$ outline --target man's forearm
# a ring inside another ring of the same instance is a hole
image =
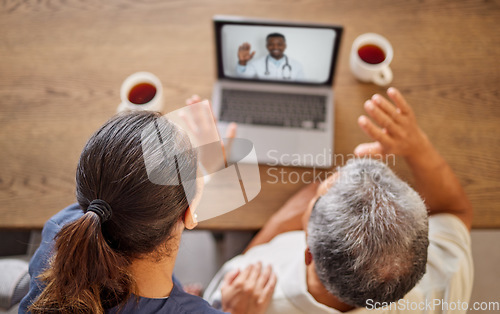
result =
[[[274,216],[270,218],[262,228],[254,237],[247,247],[245,248],[244,253],[253,247],[262,244],[266,243],[272,240],[276,236],[282,233],[298,230],[302,230],[301,220],[297,216],[293,219],[287,220],[282,219],[275,214]]]
[[[471,228],[473,212],[472,207],[458,179],[449,165],[429,141],[427,140],[421,151],[413,156],[407,157],[406,160],[410,167],[415,178],[416,184],[416,189],[423,198],[429,209],[429,214],[446,213],[451,213],[457,215],[466,225],[469,229]]]
[[[276,236],[282,233],[298,230],[303,230],[303,223],[302,219],[304,213],[307,209],[309,204],[316,193],[318,188],[318,183],[316,182],[307,185],[289,199],[279,210],[275,212],[253,239],[247,247],[244,252],[257,245],[269,242]]]

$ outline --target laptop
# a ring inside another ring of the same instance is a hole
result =
[[[234,122],[238,123],[237,137],[250,140],[254,145],[257,160],[246,160],[250,162],[272,165],[328,168],[332,166],[334,130],[334,95],[332,87],[336,63],[343,29],[341,26],[277,21],[228,16],[215,16],[213,20],[215,28],[217,79],[213,92],[213,110],[218,122],[219,133],[223,136],[229,123]],[[232,147],[230,160],[240,160],[245,157],[240,155],[237,147]]]

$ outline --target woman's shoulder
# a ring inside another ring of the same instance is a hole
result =
[[[58,226],[60,228],[66,224],[75,220],[79,218],[83,215],[83,212],[79,204],[75,203],[68,206],[50,218],[48,222],[47,221],[46,226],[50,224]]]
[[[210,306],[208,302],[199,297],[186,293],[175,283],[169,298],[157,299],[138,297],[131,297],[125,305],[116,307],[107,312],[110,313],[166,313],[179,314],[188,313],[219,314],[223,312],[217,310]]]
[[[30,289],[28,293],[21,302],[19,313],[24,313],[34,300],[38,297],[45,286],[42,282],[39,281],[38,277],[48,266],[49,260],[53,253],[54,238],[64,225],[81,217],[84,214],[79,205],[75,203],[58,212],[46,222],[42,231],[42,239],[39,247],[32,258],[29,265],[30,283]]]
[[[179,313],[210,313],[219,314],[224,312],[219,311],[214,308],[205,300],[198,296],[191,295],[186,292],[179,286],[175,284],[171,294],[172,299],[178,307]]]

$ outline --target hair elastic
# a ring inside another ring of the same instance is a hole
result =
[[[101,223],[103,223],[111,218],[112,212],[111,206],[105,201],[100,199],[96,199],[91,202],[90,203],[87,209],[87,212],[90,211],[95,213],[100,217],[101,221]]]

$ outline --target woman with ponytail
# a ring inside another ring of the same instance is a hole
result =
[[[174,184],[180,173],[189,177],[197,176],[197,156],[192,150],[187,136],[173,124],[157,113],[147,112],[133,112],[115,116],[102,126],[88,141],[82,152],[76,174],[76,193],[78,204],[73,204],[52,217],[46,224],[42,232],[42,243],[30,263],[30,291],[20,304],[19,312],[46,313],[50,312],[77,313],[220,313],[200,298],[185,293],[172,274],[183,228],[193,229],[196,225],[195,207],[189,206],[200,193],[195,183]],[[260,264],[251,266],[240,272],[229,274],[222,290],[222,309],[234,313],[263,313],[268,306],[277,279],[269,267],[264,269]],[[176,155],[175,166],[160,162],[164,184],[151,183],[145,163],[141,135],[152,123],[160,135],[163,148]]]

